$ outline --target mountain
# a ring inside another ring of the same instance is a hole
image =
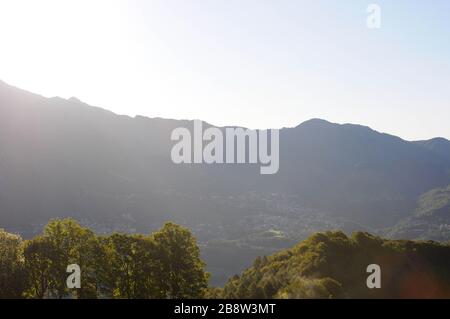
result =
[[[422,195],[419,199],[418,206],[413,215],[403,219],[394,226],[386,235],[392,238],[419,239],[429,239],[441,241],[446,241],[450,240],[450,186],[447,187],[434,189]]]
[[[416,216],[421,217],[450,217],[450,185],[446,188],[435,189],[426,193],[420,197],[419,206],[416,212]]]
[[[342,232],[315,233],[309,238],[290,249],[279,252],[271,256],[256,259],[252,267],[248,268],[241,276],[235,276],[228,281],[223,290],[216,291],[217,297],[244,299],[251,298],[395,298],[450,298],[450,246],[433,242],[396,241],[383,239],[366,233],[357,232],[348,237]],[[369,265],[376,265],[380,267],[380,285],[378,289],[368,289],[367,280],[373,271],[367,271]]]
[[[450,159],[450,141],[444,138],[433,138],[433,139],[421,141],[416,141],[417,144],[421,145],[426,148],[447,159]]]
[[[286,169],[278,177],[291,183],[289,189],[303,195],[313,206],[325,211],[337,212],[338,214],[372,227],[387,225],[412,209],[418,196],[437,185],[444,186],[449,177],[449,161],[420,146],[391,135],[379,133],[367,127],[348,124],[344,125],[332,124],[322,120],[313,120],[304,123],[294,129],[286,129],[283,149],[285,157],[280,166]]]
[[[169,219],[190,227],[196,235],[209,268],[221,274],[222,281],[231,274],[240,271],[254,258],[290,246],[314,232],[332,229],[376,231],[394,225],[411,214],[420,195],[430,190],[450,184],[450,159],[442,155],[442,147],[430,147],[428,143],[411,142],[358,125],[339,125],[319,119],[310,120],[295,127],[280,129],[280,169],[276,175],[261,175],[258,164],[217,165],[195,164],[175,165],[170,156],[174,142],[169,139],[174,128],[185,127],[193,131],[193,121],[118,115],[98,107],[91,106],[77,99],[46,98],[0,82],[0,226],[29,238],[40,231],[51,217],[73,217],[100,233],[116,231],[150,233]],[[239,260],[239,266],[230,265],[230,260]]]

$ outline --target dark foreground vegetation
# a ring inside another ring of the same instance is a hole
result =
[[[342,232],[317,233],[294,247],[270,256],[257,258],[252,266],[241,275],[232,277],[223,288],[208,287],[209,274],[205,270],[196,241],[188,229],[172,223],[167,223],[158,231],[149,235],[125,234],[116,233],[108,236],[99,236],[71,219],[49,221],[41,234],[30,240],[24,240],[19,236],[0,230],[0,298],[450,298],[450,245],[427,241],[386,240],[359,231],[349,237]],[[68,289],[66,285],[67,274],[66,267],[71,264],[78,264],[82,271],[80,289]],[[378,264],[381,268],[381,289],[368,289],[366,282],[369,275],[366,271],[369,264]]]
[[[385,240],[367,233],[357,232],[350,237],[341,232],[328,232],[316,234],[292,248],[268,257],[258,258],[252,267],[246,270],[242,275],[230,279],[223,290],[216,292],[226,298],[450,298],[450,246],[430,241],[422,242],[395,240]],[[375,263],[381,267],[381,289],[369,289],[366,283],[368,277],[367,266]]]
[[[23,241],[19,236],[0,231],[0,298],[164,298],[203,298],[208,282],[208,274],[204,270],[204,263],[200,260],[198,245],[188,229],[171,223],[166,223],[161,230],[147,236],[139,235],[113,234],[109,236],[96,236],[91,230],[81,227],[75,220],[67,219],[65,220],[54,220],[48,223],[42,234],[30,240]],[[68,275],[66,269],[69,264],[78,264],[81,269],[81,289],[67,289],[66,282]]]

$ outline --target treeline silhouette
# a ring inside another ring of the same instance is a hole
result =
[[[294,247],[280,252],[268,257],[257,258],[252,266],[241,275],[230,279],[223,289],[215,289],[215,296],[222,298],[314,298],[450,298],[450,245],[428,241],[386,240],[364,232],[355,232],[350,237],[339,231],[334,232],[317,233]],[[368,289],[367,280],[371,274],[367,272],[367,265],[376,264],[381,267],[381,288]]]
[[[200,253],[195,239],[187,228],[168,222],[158,231],[147,236],[116,233],[108,236],[98,236],[72,219],[50,220],[41,234],[30,240],[23,240],[20,236],[0,230],[0,298],[149,298],[201,298],[205,296],[209,275],[204,269],[205,265],[200,258]],[[81,289],[68,289],[66,282],[68,275],[66,269],[69,264],[78,264],[81,269]]]
[[[257,258],[252,266],[239,275],[232,277],[223,288],[208,287],[209,274],[205,270],[195,238],[187,228],[168,222],[159,230],[149,235],[115,233],[107,236],[98,236],[72,219],[50,220],[41,234],[30,240],[23,240],[20,236],[0,230],[0,298],[116,298],[120,299],[175,298],[179,299],[198,298],[369,298],[450,298],[450,245],[431,241],[388,240],[362,232],[356,232],[349,236],[340,231],[317,233],[290,249],[284,250],[271,256]],[[70,274],[66,272],[67,266],[75,263],[81,267],[81,289],[67,289],[66,279]],[[376,264],[381,268],[381,288],[370,289],[367,285],[367,265]]]

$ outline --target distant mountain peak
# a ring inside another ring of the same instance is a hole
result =
[[[450,141],[442,137],[437,137],[429,140],[416,141],[415,143],[420,145],[428,149],[445,158],[450,159]]]
[[[429,140],[428,141],[428,142],[439,143],[450,143],[450,141],[448,139],[441,137],[437,137],[433,138]]]
[[[318,129],[331,128],[338,129],[343,128],[356,130],[360,130],[370,132],[377,132],[371,128],[370,127],[358,124],[346,123],[342,124],[330,122],[326,120],[318,118],[313,118],[302,123],[295,128],[303,128]]]
[[[68,101],[75,103],[82,104],[87,104],[76,97],[73,96],[69,98]]]
[[[6,82],[1,80],[0,78],[0,86],[4,87],[5,88],[11,88],[12,86]]]
[[[318,118],[312,118],[312,119],[305,121],[298,125],[297,127],[302,126],[316,126],[333,125],[337,125],[336,123],[332,123],[326,120]]]

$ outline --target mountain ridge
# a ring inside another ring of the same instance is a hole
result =
[[[329,188],[329,198],[335,197],[334,192],[341,192],[333,183],[341,184],[351,195],[352,190],[359,192],[365,187],[363,197],[370,198],[374,187],[381,191],[378,197],[385,197],[382,187],[398,191],[409,190],[407,196],[415,197],[433,188],[446,186],[449,162],[441,156],[433,156],[435,152],[417,142],[409,142],[393,135],[378,132],[366,126],[351,124],[338,124],[319,119],[311,119],[291,128],[284,128],[280,134],[280,174],[266,177],[267,183],[262,184],[252,164],[246,169],[242,166],[201,165],[190,168],[173,165],[170,160],[170,148],[173,144],[169,139],[171,130],[182,125],[191,129],[194,121],[119,115],[105,109],[88,105],[78,99],[46,98],[3,83],[0,93],[3,133],[10,138],[1,142],[17,151],[18,146],[26,154],[29,142],[46,150],[53,145],[53,157],[46,158],[47,162],[58,162],[60,166],[68,165],[61,162],[56,147],[66,151],[61,153],[73,154],[70,160],[83,170],[98,160],[92,158],[92,162],[83,158],[101,150],[102,157],[108,154],[109,159],[105,158],[105,164],[122,157],[120,170],[124,169],[129,172],[117,172],[116,176],[128,176],[128,180],[140,180],[142,173],[127,165],[127,161],[135,163],[143,169],[145,165],[141,158],[159,159],[156,165],[161,165],[173,181],[169,183],[159,178],[160,183],[170,188],[172,192],[180,186],[178,175],[174,173],[188,174],[190,179],[198,180],[199,176],[208,177],[219,182],[212,185],[213,193],[224,189],[226,194],[235,188],[230,183],[238,184],[237,190],[248,191],[304,194],[309,199],[316,197],[313,205],[322,202],[321,196],[317,197],[316,191]],[[410,184],[408,175],[414,168],[421,177],[423,186],[417,188]],[[335,198],[339,203],[352,201],[344,193]],[[13,132],[21,132],[20,136],[27,140],[12,140]],[[319,204],[318,210],[328,211],[332,206]],[[388,172],[399,175],[397,180],[384,176]],[[318,186],[303,184],[302,180],[313,181]],[[23,158],[34,158],[36,154],[31,152]],[[74,149],[69,148],[68,142],[72,143]],[[211,189],[205,185],[200,190]],[[96,166],[102,170],[100,161]],[[404,168],[405,163],[412,168]],[[144,168],[151,170],[151,165]],[[248,180],[243,182],[241,176]]]
[[[103,107],[95,106],[83,101],[76,96],[72,96],[68,99],[58,96],[48,97],[48,98],[40,94],[31,92],[12,85],[0,79],[0,87],[2,86],[7,89],[11,89],[30,95],[44,99],[56,100],[70,102],[87,106],[91,108],[100,109],[118,116],[125,116],[134,119],[162,120],[167,121],[191,122],[202,119],[181,119],[158,117],[152,117],[147,115],[137,114],[134,116],[120,114]],[[320,118],[313,118],[301,122],[295,126],[289,127],[283,127],[279,130],[294,129],[311,124],[316,125],[320,124],[321,125],[335,126],[352,128],[356,129],[357,128],[374,132],[381,134],[385,134],[392,137],[395,137],[408,142],[412,142],[421,144],[431,142],[444,141],[450,143],[450,140],[443,137],[436,137],[425,140],[408,140],[392,134],[375,130],[369,126],[353,123],[339,123],[333,122]],[[240,128],[249,129],[245,126],[235,125],[228,125],[220,126],[204,121],[201,122],[205,123],[210,126],[221,128],[225,128],[229,127],[234,128]],[[259,128],[251,130],[269,130],[275,128]]]
[[[412,142],[359,125],[330,123],[324,120],[312,119],[295,127],[280,129],[280,171],[274,175],[260,176],[259,165],[249,164],[219,165],[195,164],[175,165],[170,156],[174,142],[169,137],[176,127],[184,127],[193,132],[193,121],[121,115],[71,99],[48,98],[0,84],[0,226],[29,238],[39,232],[47,221],[53,218],[72,217],[99,233],[124,232],[148,233],[160,227],[165,221],[170,220],[190,227],[198,238],[210,269],[215,269],[215,282],[219,283],[234,273],[240,272],[254,258],[288,246],[318,231],[338,229],[349,232],[362,229],[374,232],[387,228],[410,216],[416,207],[418,197],[429,190],[450,185],[450,160],[419,143]],[[231,265],[229,260],[240,260]]]

